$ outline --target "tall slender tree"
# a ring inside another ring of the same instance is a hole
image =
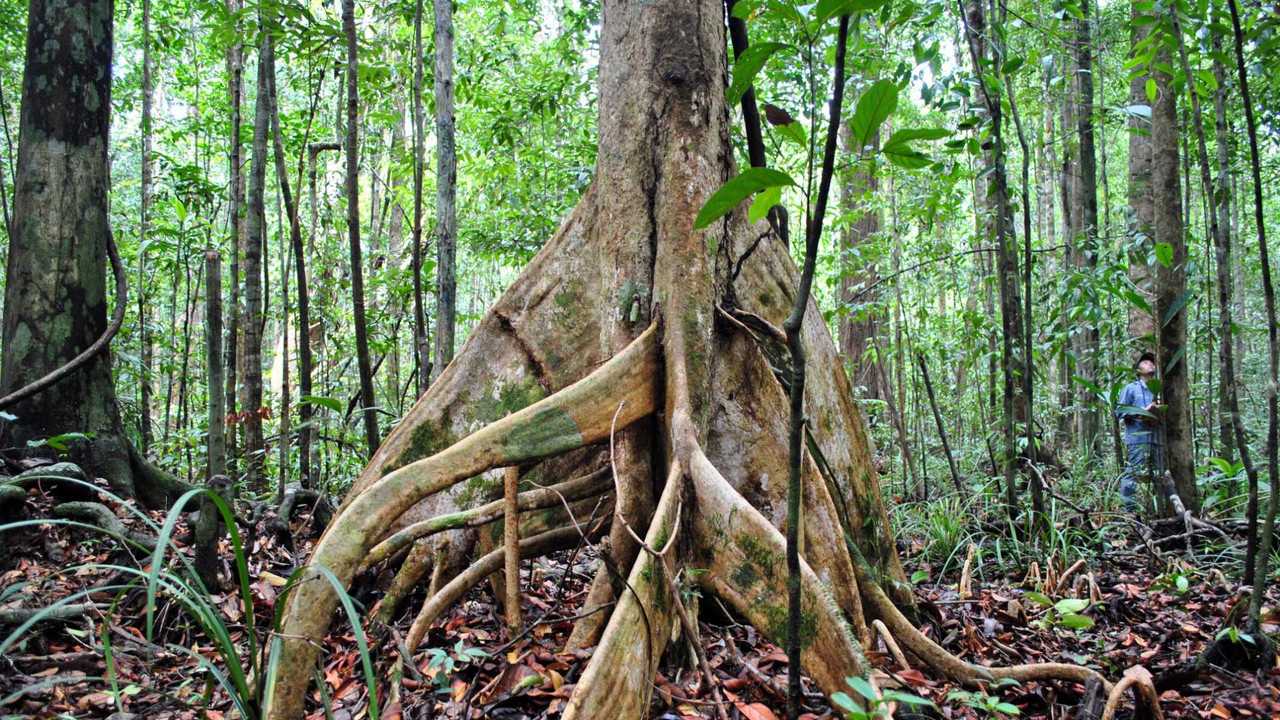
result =
[[[417,394],[421,394],[429,384],[431,372],[429,340],[425,315],[422,278],[423,262],[422,230],[425,141],[425,120],[423,102],[423,57],[422,34],[423,0],[415,0],[412,100],[413,104],[413,199],[412,238],[413,337]]]
[[[342,18],[346,41],[346,178],[347,224],[350,255],[351,286],[361,401],[366,444],[369,455],[375,453],[380,443],[372,369],[369,351],[360,233],[359,192],[359,124],[358,57],[358,41],[355,20],[354,0],[343,0]]]
[[[137,298],[138,324],[140,343],[139,414],[140,426],[140,450],[145,454],[150,446],[152,437],[151,407],[153,391],[151,381],[153,354],[149,306],[146,293],[148,274],[146,256],[150,226],[153,174],[153,106],[154,84],[152,72],[151,29],[151,0],[142,0],[142,43],[143,47],[140,179],[139,238]]]
[[[1078,174],[1073,184],[1075,210],[1071,213],[1077,218],[1074,237],[1070,238],[1074,265],[1078,271],[1092,276],[1098,264],[1098,225],[1097,170],[1094,125],[1094,75],[1090,13],[1091,1],[1080,2],[1081,17],[1074,19],[1075,39],[1074,45],[1075,97],[1073,116],[1076,124],[1076,167]],[[1091,392],[1085,383],[1078,383],[1077,388],[1076,438],[1086,457],[1094,457],[1098,438],[1099,416]],[[1074,336],[1077,374],[1089,383],[1096,383],[1099,334],[1097,324],[1087,321]]]
[[[226,389],[225,393],[227,416],[233,420],[227,436],[228,473],[237,475],[237,418],[238,382],[240,359],[240,318],[242,310],[240,303],[240,260],[244,243],[244,183],[241,132],[242,122],[243,64],[243,45],[237,39],[227,47],[226,64],[228,80],[228,102],[231,110],[228,159],[229,188],[228,215],[231,236],[229,246],[229,305],[224,360]],[[239,38],[238,26],[242,0],[226,0],[227,13],[234,24],[231,37]]]
[[[456,259],[457,245],[456,196],[457,166],[455,143],[453,59],[454,36],[453,0],[434,0],[435,19],[434,36],[434,77],[436,120],[437,186],[437,221],[436,230],[437,264],[435,356],[432,371],[437,376],[451,361],[454,353],[456,316]]]

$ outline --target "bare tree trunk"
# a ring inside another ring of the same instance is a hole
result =
[[[434,0],[435,17],[434,36],[435,51],[434,80],[436,104],[437,196],[437,306],[435,352],[432,374],[438,376],[453,358],[455,342],[456,308],[456,254],[457,250],[455,129],[454,122],[453,41],[453,0]]]
[[[1190,432],[1190,408],[1188,360],[1186,356],[1186,273],[1187,251],[1183,229],[1179,153],[1179,127],[1177,113],[1177,99],[1168,73],[1153,69],[1158,95],[1152,108],[1152,188],[1154,211],[1154,238],[1156,245],[1171,248],[1172,258],[1168,264],[1156,263],[1156,310],[1159,366],[1161,371],[1161,396],[1166,408],[1161,419],[1161,432],[1167,467],[1184,506],[1196,513],[1199,509]],[[1172,57],[1167,49],[1157,52],[1155,66],[1169,66]]]
[[[231,111],[228,164],[229,176],[229,221],[231,234],[230,251],[230,296],[224,364],[226,379],[225,397],[228,417],[237,418],[237,381],[240,358],[240,319],[242,312],[240,301],[240,259],[244,242],[244,179],[242,171],[242,146],[241,142],[243,75],[243,46],[237,41],[228,47],[226,55],[228,82],[228,99]],[[228,474],[234,477],[238,475],[236,426],[240,423],[234,421],[227,435]],[[233,18],[238,17],[242,5],[240,0],[226,0],[228,13]]]
[[[423,12],[423,0],[416,0],[414,17],[413,133],[414,158],[413,163],[413,236],[412,261],[413,305],[413,343],[416,373],[415,398],[425,391],[430,381],[431,371],[429,342],[424,307],[422,279],[423,248],[422,241],[424,155],[425,120],[422,96],[423,76],[422,20]]]
[[[108,337],[106,259],[111,254],[120,310],[127,301],[127,279],[111,234],[108,211],[108,132],[111,107],[112,3],[108,0],[82,0],[72,13],[62,4],[36,0],[29,3],[14,206],[14,219],[7,260],[0,365],[0,397],[67,367],[75,367],[52,384],[3,408],[17,418],[0,425],[0,443],[35,453],[50,453],[27,442],[70,432],[87,435],[71,443],[68,455],[93,475],[106,478],[115,492],[137,497],[149,506],[164,506],[181,491],[182,484],[146,465],[125,437],[112,378],[110,356],[99,338]],[[81,352],[96,347],[103,348],[72,365]]]
[[[1077,93],[1075,107],[1079,175],[1074,185],[1079,222],[1076,237],[1071,239],[1075,264],[1079,270],[1092,276],[1097,267],[1098,253],[1098,226],[1097,171],[1093,116],[1094,109],[1093,98],[1094,91],[1091,28],[1089,15],[1091,3],[1087,1],[1080,4],[1083,17],[1076,20],[1075,64]],[[1086,459],[1096,457],[1099,417],[1092,391],[1082,383],[1077,388],[1076,403],[1078,407],[1076,433],[1079,446],[1084,450]],[[1096,323],[1086,323],[1083,331],[1076,334],[1075,350],[1078,375],[1091,383],[1096,382],[1099,335]]]
[[[924,353],[916,353],[917,360],[923,379],[930,407],[949,468],[952,480],[957,492],[963,495],[964,488],[950,445],[941,414],[935,396]]]
[[[1147,263],[1153,245],[1154,229],[1154,201],[1152,193],[1152,120],[1134,112],[1129,119],[1129,172],[1128,185],[1129,223],[1129,277],[1148,306],[1144,308],[1133,304],[1129,305],[1128,332],[1130,341],[1142,349],[1154,349],[1156,327],[1151,308],[1155,304],[1154,269]],[[1136,73],[1130,82],[1130,105],[1146,107],[1149,103],[1145,90],[1145,77]],[[1150,25],[1138,22],[1141,14],[1134,3],[1131,18],[1131,46],[1136,47],[1144,41],[1150,32]]]
[[[226,491],[231,487],[226,475],[225,439],[224,432],[225,402],[222,357],[222,330],[221,269],[220,256],[216,250],[210,249],[205,253],[206,299],[205,337],[206,343],[208,408],[207,463],[205,480],[213,491]],[[215,589],[218,582],[218,550],[220,519],[212,499],[204,498],[200,505],[200,516],[195,528],[195,567],[206,588]]]
[[[863,388],[867,397],[878,399],[881,385],[877,376],[883,372],[881,358],[877,355],[868,356],[868,351],[875,352],[875,340],[879,337],[882,313],[878,305],[879,293],[866,291],[880,278],[874,261],[876,236],[879,231],[879,215],[874,206],[878,183],[873,162],[859,162],[862,152],[854,152],[851,156],[854,168],[842,184],[842,211],[860,213],[840,236],[840,296],[846,312],[840,316],[839,329],[841,351],[850,367],[854,384]],[[878,133],[868,142],[867,155],[872,158],[879,152],[880,140]],[[849,132],[847,125],[841,132],[847,148]]]
[[[267,19],[263,16],[259,60],[251,166],[248,187],[244,242],[244,306],[241,322],[243,338],[243,379],[240,399],[245,442],[244,451],[246,484],[250,489],[259,490],[263,488],[264,441],[262,428],[263,384],[262,366],[263,296],[263,242],[265,226],[265,177],[267,158],[267,137],[270,124],[270,80],[267,70],[272,66],[273,42],[267,28]]]
[[[148,277],[146,258],[149,230],[152,187],[152,125],[153,87],[151,45],[151,0],[143,0],[143,48],[141,133],[142,137],[141,158],[138,279],[136,286],[141,361],[139,414],[140,418],[140,450],[144,455],[148,452],[152,439],[151,407],[153,391],[151,381],[153,358],[153,347],[149,321],[150,313],[146,290],[146,281]]]
[[[1223,60],[1222,35],[1215,33],[1211,36],[1213,73],[1217,87],[1214,93],[1217,183],[1211,186],[1216,210],[1217,232],[1214,237],[1220,333],[1218,352],[1220,375],[1218,400],[1219,406],[1219,440],[1222,458],[1233,461],[1237,453],[1236,435],[1234,426],[1238,413],[1234,364],[1234,343],[1232,339],[1232,306],[1234,302],[1231,219],[1232,192],[1230,163],[1231,127],[1227,111],[1227,75]],[[1234,494],[1234,486],[1228,493]]]
[[[357,38],[354,14],[354,0],[343,0],[343,24],[347,43],[346,68],[347,101],[346,130],[346,176],[347,216],[353,308],[362,411],[368,452],[372,457],[380,444],[373,376],[369,352],[360,235],[359,192],[359,111]]]

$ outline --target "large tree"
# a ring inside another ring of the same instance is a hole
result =
[[[268,718],[299,718],[320,640],[329,626],[338,599],[319,567],[349,585],[360,570],[443,522],[427,519],[498,496],[503,467],[521,466],[533,482],[572,476],[600,477],[595,493],[615,492],[613,526],[625,521],[654,548],[676,541],[662,566],[646,552],[619,569],[628,576],[595,651],[564,710],[565,718],[638,718],[647,707],[653,674],[671,635],[674,611],[664,573],[687,566],[705,569],[693,580],[777,641],[785,640],[784,523],[789,421],[786,358],[779,331],[795,296],[797,273],[784,243],[736,213],[695,231],[694,220],[709,195],[735,172],[725,99],[724,9],[719,0],[604,1],[600,49],[599,150],[594,181],[560,229],[473,331],[453,362],[391,434],[356,482],[289,598],[278,640],[283,650],[265,714]],[[808,454],[803,464],[803,665],[828,694],[844,687],[845,677],[869,671],[861,650],[870,618],[880,618],[930,668],[953,677],[1068,677],[1083,682],[1092,672],[1077,665],[985,670],[954,659],[913,628],[893,604],[910,598],[893,544],[865,429],[830,335],[816,307],[809,307],[804,322]],[[603,523],[590,521],[592,500],[572,524],[562,513],[559,498],[524,492],[519,506],[550,510],[521,516],[521,553],[535,554],[576,544]],[[412,647],[447,603],[502,565],[498,550],[432,593],[407,638]],[[469,550],[465,532],[452,537],[450,554]]]
[[[30,2],[22,94],[13,224],[6,275],[0,395],[7,396],[53,374],[54,382],[3,407],[16,418],[0,423],[0,441],[7,447],[27,448],[29,442],[69,433],[80,433],[70,444],[70,456],[93,473],[106,478],[117,492],[136,496],[150,505],[166,505],[179,485],[147,464],[124,436],[105,338],[119,326],[119,315],[108,325],[106,264],[110,253],[118,290],[115,302],[124,305],[125,276],[111,233],[108,216],[108,134],[110,117],[113,20],[111,0],[78,0],[74,2]]]

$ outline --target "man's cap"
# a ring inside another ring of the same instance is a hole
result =
[[[1134,364],[1135,370],[1143,361],[1149,361],[1155,365],[1157,361],[1156,357],[1151,351],[1144,351],[1137,359]]]

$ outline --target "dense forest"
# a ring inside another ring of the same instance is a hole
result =
[[[0,718],[851,718],[1280,718],[1280,555],[1275,524],[1280,498],[1280,340],[1270,248],[1280,212],[1280,13],[1257,0],[467,0],[0,0],[0,248],[5,269],[0,352]]]

